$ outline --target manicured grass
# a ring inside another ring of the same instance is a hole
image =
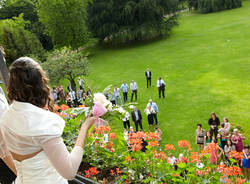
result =
[[[158,116],[160,127],[163,132],[163,144],[170,143],[177,144],[177,140],[184,139],[188,139],[194,146],[194,134],[197,123],[202,123],[205,129],[208,129],[207,121],[212,111],[216,112],[221,120],[225,117],[229,118],[230,122],[242,125],[246,130],[250,130],[250,38],[250,1],[244,1],[242,8],[204,15],[192,13],[184,13],[180,15],[180,19],[179,26],[174,29],[170,37],[159,41],[123,48],[99,48],[95,49],[90,60],[90,65],[91,73],[86,79],[91,87],[97,90],[101,90],[109,84],[120,85],[125,80],[129,82],[133,79],[138,83],[139,87],[138,95],[139,109],[143,111],[147,102],[151,97],[158,104],[160,111]],[[163,99],[159,100],[156,86],[156,79],[160,76],[166,81],[166,87],[167,99]],[[146,89],[145,69],[149,67],[152,71],[153,79],[153,87]],[[118,131],[122,131],[122,122],[118,122],[112,125]],[[147,131],[147,122],[145,114],[143,114],[143,126]],[[250,134],[246,134],[249,141]]]

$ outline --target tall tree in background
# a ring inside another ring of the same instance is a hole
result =
[[[86,24],[87,12],[86,10],[88,2],[87,0],[39,0],[38,3],[37,8],[39,19],[45,26],[46,31],[52,39],[53,44],[57,47],[70,46],[74,48],[78,48],[88,42],[89,38],[89,33]]]
[[[25,26],[25,29],[35,34],[40,41],[43,47],[47,50],[51,50],[53,47],[52,42],[50,37],[44,33],[45,29],[44,25],[40,22],[39,23],[36,7],[36,0],[8,0],[4,2],[2,2],[2,5],[0,9],[0,20],[3,19],[13,19],[13,17],[17,17],[21,14],[23,14],[23,18],[25,21],[29,21],[30,23]]]
[[[90,3],[88,9],[88,24],[90,29],[94,34],[97,37],[102,41],[104,40],[116,43],[123,43],[141,40],[147,40],[155,38],[164,35],[168,35],[170,32],[172,27],[177,24],[177,17],[175,13],[178,9],[178,0],[94,0],[93,3]]]
[[[23,16],[22,14],[18,16],[20,17],[13,17],[13,19],[8,19],[0,21],[0,42],[3,47],[4,47],[6,55],[6,58],[7,64],[11,64],[14,60],[22,56],[37,55],[35,56],[41,60],[44,60],[44,53],[45,53],[43,48],[41,44],[35,35],[29,31],[24,29],[25,25],[29,23],[28,22],[23,20]]]
[[[47,61],[43,63],[42,64],[44,68],[47,72],[51,80],[55,83],[59,83],[60,80],[65,78],[69,80],[71,84],[72,89],[75,90],[76,86],[75,79],[80,76],[85,75],[88,73],[88,64],[87,55],[88,55],[85,51],[81,50],[73,50],[70,48],[65,47],[59,50],[56,50],[48,56]]]

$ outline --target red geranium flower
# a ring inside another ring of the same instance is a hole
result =
[[[112,140],[116,139],[116,134],[114,133],[110,133],[109,136],[110,139]]]

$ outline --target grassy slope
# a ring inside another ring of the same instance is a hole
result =
[[[160,127],[163,132],[163,143],[172,143],[176,144],[178,139],[188,139],[193,145],[194,141],[194,133],[197,123],[202,123],[207,130],[208,127],[207,122],[210,112],[215,111],[221,119],[228,116],[230,122],[239,123],[246,129],[250,130],[250,89],[250,54],[249,50],[250,42],[250,2],[245,1],[242,8],[205,15],[185,13],[180,16],[180,21],[179,26],[174,29],[171,37],[166,39],[147,44],[119,49],[107,49],[102,48],[96,49],[91,60],[91,73],[88,79],[89,84],[100,90],[109,84],[116,84],[120,85],[123,80],[129,81],[133,79],[139,84],[139,109],[143,110],[149,98],[153,98],[157,103],[160,110],[159,116]],[[157,76],[162,76],[167,85],[166,89],[167,95],[167,100],[159,100],[157,95],[156,80]],[[147,67],[151,68],[153,75],[153,86],[149,89],[146,88],[146,82],[144,72]],[[122,123],[118,122],[114,126],[117,130],[122,131]],[[147,130],[147,123],[145,114],[143,124]],[[249,141],[250,136],[249,133],[247,136]]]

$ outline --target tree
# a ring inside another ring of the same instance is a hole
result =
[[[76,88],[75,79],[80,76],[85,75],[88,73],[88,64],[87,53],[86,53],[82,50],[72,50],[71,48],[65,47],[60,50],[55,50],[53,53],[49,55],[46,62],[42,63],[43,66],[47,72],[50,78],[54,83],[58,83],[60,80],[65,78],[69,80],[71,84],[72,89],[75,90]]]
[[[4,48],[6,55],[6,61],[8,65],[12,63],[13,61],[22,56],[36,55],[40,60],[44,60],[43,59],[45,52],[41,44],[35,35],[28,31],[24,29],[25,25],[29,23],[28,22],[23,20],[23,16],[22,14],[18,17],[14,17],[13,19],[15,20],[9,19],[8,19],[0,21],[0,42]]]
[[[88,9],[88,24],[89,28],[92,32],[98,38],[102,41],[117,43],[124,43],[143,40],[147,40],[155,38],[161,36],[169,34],[173,26],[177,25],[177,17],[175,13],[178,9],[178,0],[94,0],[93,3],[90,3]]]
[[[73,48],[77,48],[88,42],[90,35],[87,29],[86,23],[87,14],[86,10],[88,2],[87,0],[39,0],[37,6],[39,19],[45,26],[46,31],[52,39],[53,44],[60,48],[66,46],[70,46]]]
[[[40,41],[43,47],[47,50],[51,50],[53,47],[51,39],[48,35],[45,34],[45,29],[44,25],[40,22],[39,23],[36,7],[36,0],[8,0],[2,4],[2,8],[0,8],[0,19],[12,19],[13,17],[17,17],[21,14],[23,14],[23,19],[30,22],[30,24],[27,24],[25,27],[26,30],[30,31],[36,35]]]

